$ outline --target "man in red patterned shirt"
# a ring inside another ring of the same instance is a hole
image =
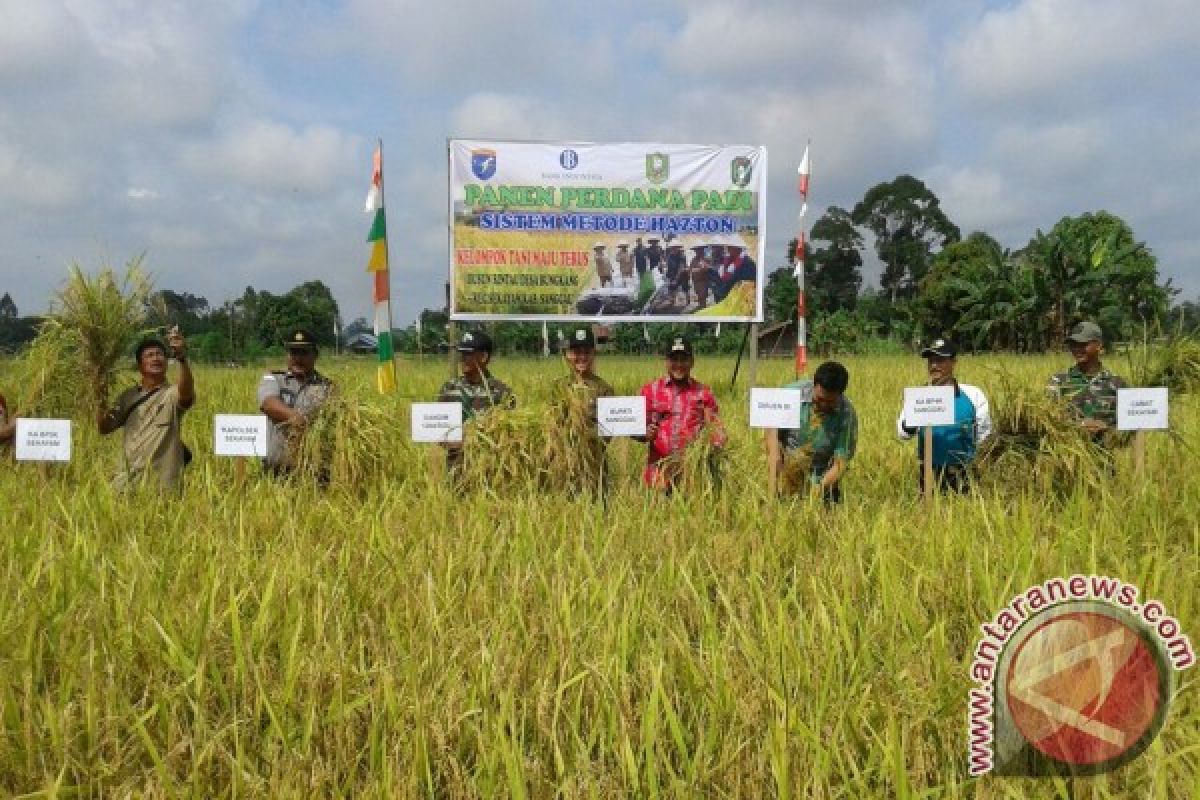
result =
[[[678,481],[683,453],[686,446],[706,430],[712,444],[719,447],[724,445],[725,435],[718,413],[718,406],[711,389],[691,377],[695,359],[690,345],[683,337],[673,338],[665,355],[667,375],[643,386],[641,392],[647,407],[647,435],[638,440],[649,443],[647,464],[643,474],[643,481],[648,487],[670,492]]]

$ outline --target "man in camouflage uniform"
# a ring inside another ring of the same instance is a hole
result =
[[[257,389],[257,398],[260,409],[272,423],[268,440],[268,451],[264,463],[268,472],[277,477],[288,477],[296,468],[305,430],[328,400],[333,389],[333,383],[314,368],[319,353],[316,340],[309,330],[297,329],[292,332],[284,343],[287,355],[287,368],[282,371],[273,371],[262,378]],[[318,483],[326,483],[328,479],[327,470],[323,465],[318,472]]]
[[[169,332],[166,344],[156,339],[145,339],[136,347],[135,360],[140,379],[138,384],[122,393],[113,407],[106,409],[103,401],[97,416],[98,430],[103,436],[123,428],[122,467],[114,483],[120,489],[128,489],[151,481],[166,489],[180,488],[183,468],[190,459],[190,453],[181,440],[182,415],[194,404],[196,397],[193,378],[187,359],[184,339],[177,326]],[[179,365],[179,382],[173,385],[167,381],[168,353],[172,354]]]
[[[579,328],[572,331],[566,345],[564,356],[571,369],[571,373],[552,382],[551,394],[554,411],[554,421],[562,435],[566,436],[571,445],[568,464],[560,466],[573,474],[573,483],[584,489],[589,488],[602,494],[606,489],[607,468],[606,461],[607,440],[599,435],[597,398],[614,396],[613,388],[595,373],[595,338],[590,328]]]
[[[1098,444],[1116,427],[1117,390],[1128,385],[1123,379],[1104,368],[1099,357],[1103,350],[1103,335],[1099,326],[1088,320],[1075,326],[1067,337],[1067,346],[1076,364],[1066,371],[1052,376],[1047,386],[1048,393],[1067,402],[1069,408],[1082,427]]]
[[[493,343],[485,332],[465,332],[456,348],[460,356],[460,377],[446,382],[441,388],[438,395],[438,402],[458,402],[462,404],[464,425],[478,414],[485,413],[493,407],[514,408],[516,404],[515,397],[509,387],[491,374],[488,368],[493,350]],[[463,460],[462,443],[447,443],[447,467],[452,474],[462,467]]]

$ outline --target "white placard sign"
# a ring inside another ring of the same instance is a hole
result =
[[[1148,388],[1117,389],[1117,430],[1159,430],[1168,428],[1168,389],[1163,387]]]
[[[646,399],[642,396],[601,397],[597,399],[597,411],[599,434],[603,436],[645,436],[647,427]]]
[[[16,460],[21,461],[40,461],[69,462],[71,455],[71,439],[72,425],[71,420],[60,419],[17,418],[16,423]]]
[[[219,456],[244,457],[265,457],[267,453],[269,430],[268,418],[264,415],[216,414],[214,418],[214,455]]]
[[[953,425],[955,421],[955,403],[954,386],[923,386],[905,388],[903,417],[905,425],[911,428],[931,426]]]
[[[463,433],[463,411],[462,404],[457,402],[424,402],[411,404],[411,423],[412,441],[419,443],[462,442]]]
[[[795,429],[800,427],[800,406],[811,399],[811,387],[800,388],[751,388],[749,425],[754,428],[781,429]]]

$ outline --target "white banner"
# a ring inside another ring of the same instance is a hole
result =
[[[795,429],[800,427],[801,404],[811,400],[811,387],[790,389],[782,388],[755,388],[751,390],[749,425],[754,428],[781,429]]]
[[[762,146],[449,140],[449,186],[451,317],[456,320],[590,320],[600,316],[612,321],[762,321],[765,251],[766,149]]]
[[[952,425],[955,421],[955,386],[923,386],[905,388],[903,418],[905,425],[910,428],[932,426]]]
[[[214,455],[234,457],[265,457],[267,453],[269,430],[268,418],[264,415],[251,415],[217,414],[214,418]]]
[[[1147,388],[1118,389],[1117,396],[1117,430],[1159,430],[1168,428],[1169,395],[1167,387]]]
[[[600,436],[645,436],[647,427],[646,398],[637,394],[636,396],[602,397],[597,399],[598,428]]]
[[[16,421],[16,449],[15,456],[18,461],[37,461],[70,462],[71,456],[72,422],[68,419],[43,419],[19,417]]]
[[[462,404],[457,402],[427,402],[411,404],[411,434],[413,442],[424,443],[461,442],[463,437],[463,414]]]

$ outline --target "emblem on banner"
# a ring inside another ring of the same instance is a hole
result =
[[[497,156],[495,150],[487,149],[477,149],[471,151],[471,169],[476,178],[485,181],[494,176],[497,168]]]
[[[572,170],[579,164],[579,157],[577,152],[572,149],[565,149],[560,153],[559,162],[563,169]]]
[[[744,188],[750,183],[752,176],[752,162],[748,157],[742,156],[737,156],[731,162],[731,180],[734,185],[740,188]]]
[[[649,181],[653,183],[662,183],[668,179],[669,175],[669,156],[662,153],[651,153],[646,155],[646,176]]]

